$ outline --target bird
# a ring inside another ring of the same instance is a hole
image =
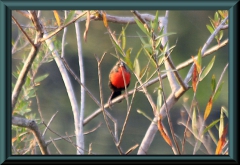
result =
[[[109,81],[108,85],[112,92],[109,98],[109,100],[108,102],[110,106],[111,100],[112,100],[118,96],[121,95],[122,90],[125,90],[125,86],[128,87],[130,85],[131,75],[130,71],[129,71],[124,62],[120,60],[114,65],[109,74]],[[124,81],[125,78],[125,83]],[[121,102],[120,100],[119,102]]]

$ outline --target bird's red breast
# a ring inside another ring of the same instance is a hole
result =
[[[130,82],[131,76],[130,72],[127,69],[124,64],[121,64],[117,63],[117,67],[116,65],[111,71],[109,77],[110,82],[114,87],[118,89],[123,89],[121,90],[125,89],[124,79],[125,77],[125,82],[127,87],[128,86]],[[124,74],[124,78],[123,77]]]

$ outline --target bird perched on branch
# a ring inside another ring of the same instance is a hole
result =
[[[111,101],[111,100],[120,95],[122,90],[125,90],[125,86],[128,87],[130,83],[131,75],[129,71],[123,61],[118,61],[115,65],[111,70],[109,76],[109,86],[112,92],[109,98],[109,102],[108,100],[109,106]]]

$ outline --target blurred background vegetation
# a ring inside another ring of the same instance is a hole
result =
[[[169,11],[168,26],[168,31],[177,33],[168,37],[170,46],[176,44],[171,56],[175,65],[177,65],[197,54],[199,49],[203,46],[210,34],[205,24],[210,24],[209,17],[213,18],[215,11],[208,10],[206,11],[193,11],[189,10],[185,11]],[[53,114],[59,111],[49,127],[62,136],[67,135],[74,135],[74,124],[73,116],[68,96],[61,76],[56,63],[53,61],[48,63],[44,63],[38,70],[37,75],[49,74],[49,76],[37,86],[37,93],[45,122],[49,121]],[[86,43],[82,38],[82,47],[84,59],[85,79],[86,86],[92,93],[95,97],[99,99],[99,92],[97,64],[94,54],[100,57],[105,52],[107,52],[101,65],[104,100],[106,103],[111,92],[108,86],[108,76],[111,69],[117,60],[112,54],[116,54],[114,48],[106,29],[101,21],[91,21]],[[137,92],[135,97],[129,118],[123,138],[122,147],[125,151],[136,144],[140,144],[151,122],[145,117],[137,112],[138,108],[152,118],[153,118],[152,108],[142,92]],[[88,150],[91,143],[92,152],[98,154],[118,154],[117,150],[107,128],[102,113],[83,127],[85,132],[93,129],[100,123],[102,123],[101,127],[89,134],[85,135],[85,149]],[[203,58],[202,66],[206,66],[215,54],[216,56],[214,66],[204,81],[199,84],[198,91],[196,96],[202,115],[206,107],[208,101],[211,95],[211,80],[213,73],[218,81],[223,69],[228,62],[228,46],[226,46],[207,57]],[[65,57],[72,70],[79,76],[79,65],[78,61],[75,28],[73,24],[68,27],[65,50]],[[183,137],[184,127],[177,122],[181,119],[181,111],[184,110],[183,103],[190,107],[193,95],[192,89],[189,89],[181,98],[175,106],[171,109],[170,113],[175,132],[179,137]],[[207,121],[208,124],[220,117],[220,112],[221,106],[228,107],[228,72],[226,72],[223,79],[224,83],[220,96],[213,105],[213,109]],[[132,48],[131,59],[134,59],[141,46],[141,42],[136,32],[144,35],[136,24],[129,24],[126,30],[127,41],[125,49]],[[173,154],[171,149],[161,136],[158,131],[147,154]],[[121,103],[115,104],[109,112],[117,119],[118,125],[118,131],[120,132],[127,113],[126,102],[124,99]],[[12,54],[12,71],[14,72],[24,56],[27,56],[30,49],[25,49]],[[69,143],[63,140],[60,140],[55,143],[64,154],[76,154],[76,149]],[[86,93],[85,118],[99,108]],[[52,11],[42,11],[41,19],[47,23],[55,21]],[[110,28],[115,31],[116,37],[120,33],[125,24],[109,23]],[[106,11],[107,14],[119,16],[133,16],[130,11],[117,11]],[[31,98],[31,111],[27,113],[36,113],[36,118],[40,119],[37,107],[36,98]],[[70,75],[76,96],[80,103],[80,85]],[[12,13],[21,24],[29,24],[29,20],[14,11]],[[158,87],[157,83],[147,88],[156,103],[157,93],[152,92]],[[12,40],[14,41],[21,33],[17,27],[13,24],[12,29]],[[147,62],[146,57],[142,51],[139,57],[140,66],[143,68]],[[55,36],[55,45],[61,45],[62,35],[62,31]],[[164,88],[167,95],[171,92],[169,86],[167,79],[164,79]],[[48,131],[46,132],[45,139],[54,138],[58,136]],[[188,143],[186,143],[186,153],[192,154],[193,147]],[[189,70],[190,66],[180,71],[180,75],[184,78]],[[51,154],[57,154],[55,147],[51,143],[49,147]],[[139,13],[147,13],[155,15],[156,11],[140,10]],[[136,79],[133,75],[129,89],[133,89]],[[85,29],[85,22],[81,22],[81,37]],[[222,40],[228,38],[228,30],[224,30],[224,35]],[[166,11],[159,11],[159,16],[164,16]],[[216,39],[214,40],[209,47],[217,45]],[[166,117],[163,122],[169,131]],[[40,124],[39,126],[42,132],[46,127]],[[218,132],[215,128],[214,134],[218,137]],[[131,154],[136,154],[138,150],[134,150]],[[61,16],[63,16],[63,11],[58,11]],[[11,81],[16,82],[16,78],[13,77]],[[200,149],[197,154],[203,154]],[[75,137],[71,140],[75,143]],[[216,145],[212,143],[214,150]],[[51,32],[51,29],[46,30]]]

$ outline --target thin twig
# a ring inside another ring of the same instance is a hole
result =
[[[122,137],[127,123],[130,113],[131,108],[133,101],[133,100],[135,96],[137,83],[136,82],[135,86],[134,90],[135,89],[134,91],[130,105],[127,111],[127,113],[123,126],[120,136],[118,144],[119,146],[121,143]]]
[[[60,155],[62,155],[62,153],[58,147],[57,146],[55,142],[53,141],[55,140],[52,140],[51,136],[50,139],[57,150]]]
[[[225,46],[228,42],[228,38],[221,43],[212,47],[205,52],[203,56],[203,58],[210,55],[214,52]],[[157,77],[151,80],[147,80],[145,83],[141,84],[137,87],[137,91],[139,91],[141,90],[143,85],[146,87],[148,87],[154,84],[159,81],[159,78]],[[96,110],[95,110],[92,114],[85,118],[84,122],[84,126],[86,124],[97,116],[97,115],[101,113],[101,109],[100,108]],[[193,59],[189,59],[184,62],[177,65],[176,70],[180,70],[183,69],[193,63]],[[121,95],[113,101],[110,103],[113,104],[125,98],[124,95]],[[133,94],[135,89],[131,89],[133,90],[128,91],[128,95],[132,95]],[[161,75],[162,79],[166,78],[167,76],[167,74],[166,73]],[[193,75],[189,72],[188,76],[189,78],[186,77],[185,79],[190,80],[190,77]],[[178,92],[182,91],[180,89],[177,93],[176,91],[176,96],[180,95],[179,94]],[[104,107],[105,108],[109,107],[109,105],[107,104],[105,104]],[[73,77],[78,81],[79,84],[79,82],[76,76]],[[197,54],[196,56],[193,58],[197,58]],[[91,98],[91,95],[90,96]]]
[[[88,12],[87,11],[83,12],[83,13],[79,15],[75,18],[69,22],[62,26],[61,26],[53,32],[50,34],[46,36],[48,37],[45,37],[41,39],[40,38],[40,42],[42,42],[52,37],[58,33],[63,29],[69,25],[75,22],[80,18],[86,14]]]
[[[117,138],[113,133],[112,129],[110,128],[109,121],[108,121],[106,113],[104,107],[103,97],[102,88],[101,73],[100,63],[98,58],[95,54],[95,57],[98,63],[98,72],[99,86],[100,96],[101,108],[104,118],[105,122],[110,133],[116,146],[116,147],[121,155],[124,153],[121,148],[121,147],[116,144],[118,143]],[[105,54],[104,52],[103,57]]]
[[[50,119],[48,123],[46,128],[45,129],[43,133],[43,137],[44,136],[47,130],[47,129],[50,125],[50,124],[56,115],[57,115],[58,111],[56,111]],[[44,122],[43,119],[42,122]]]

